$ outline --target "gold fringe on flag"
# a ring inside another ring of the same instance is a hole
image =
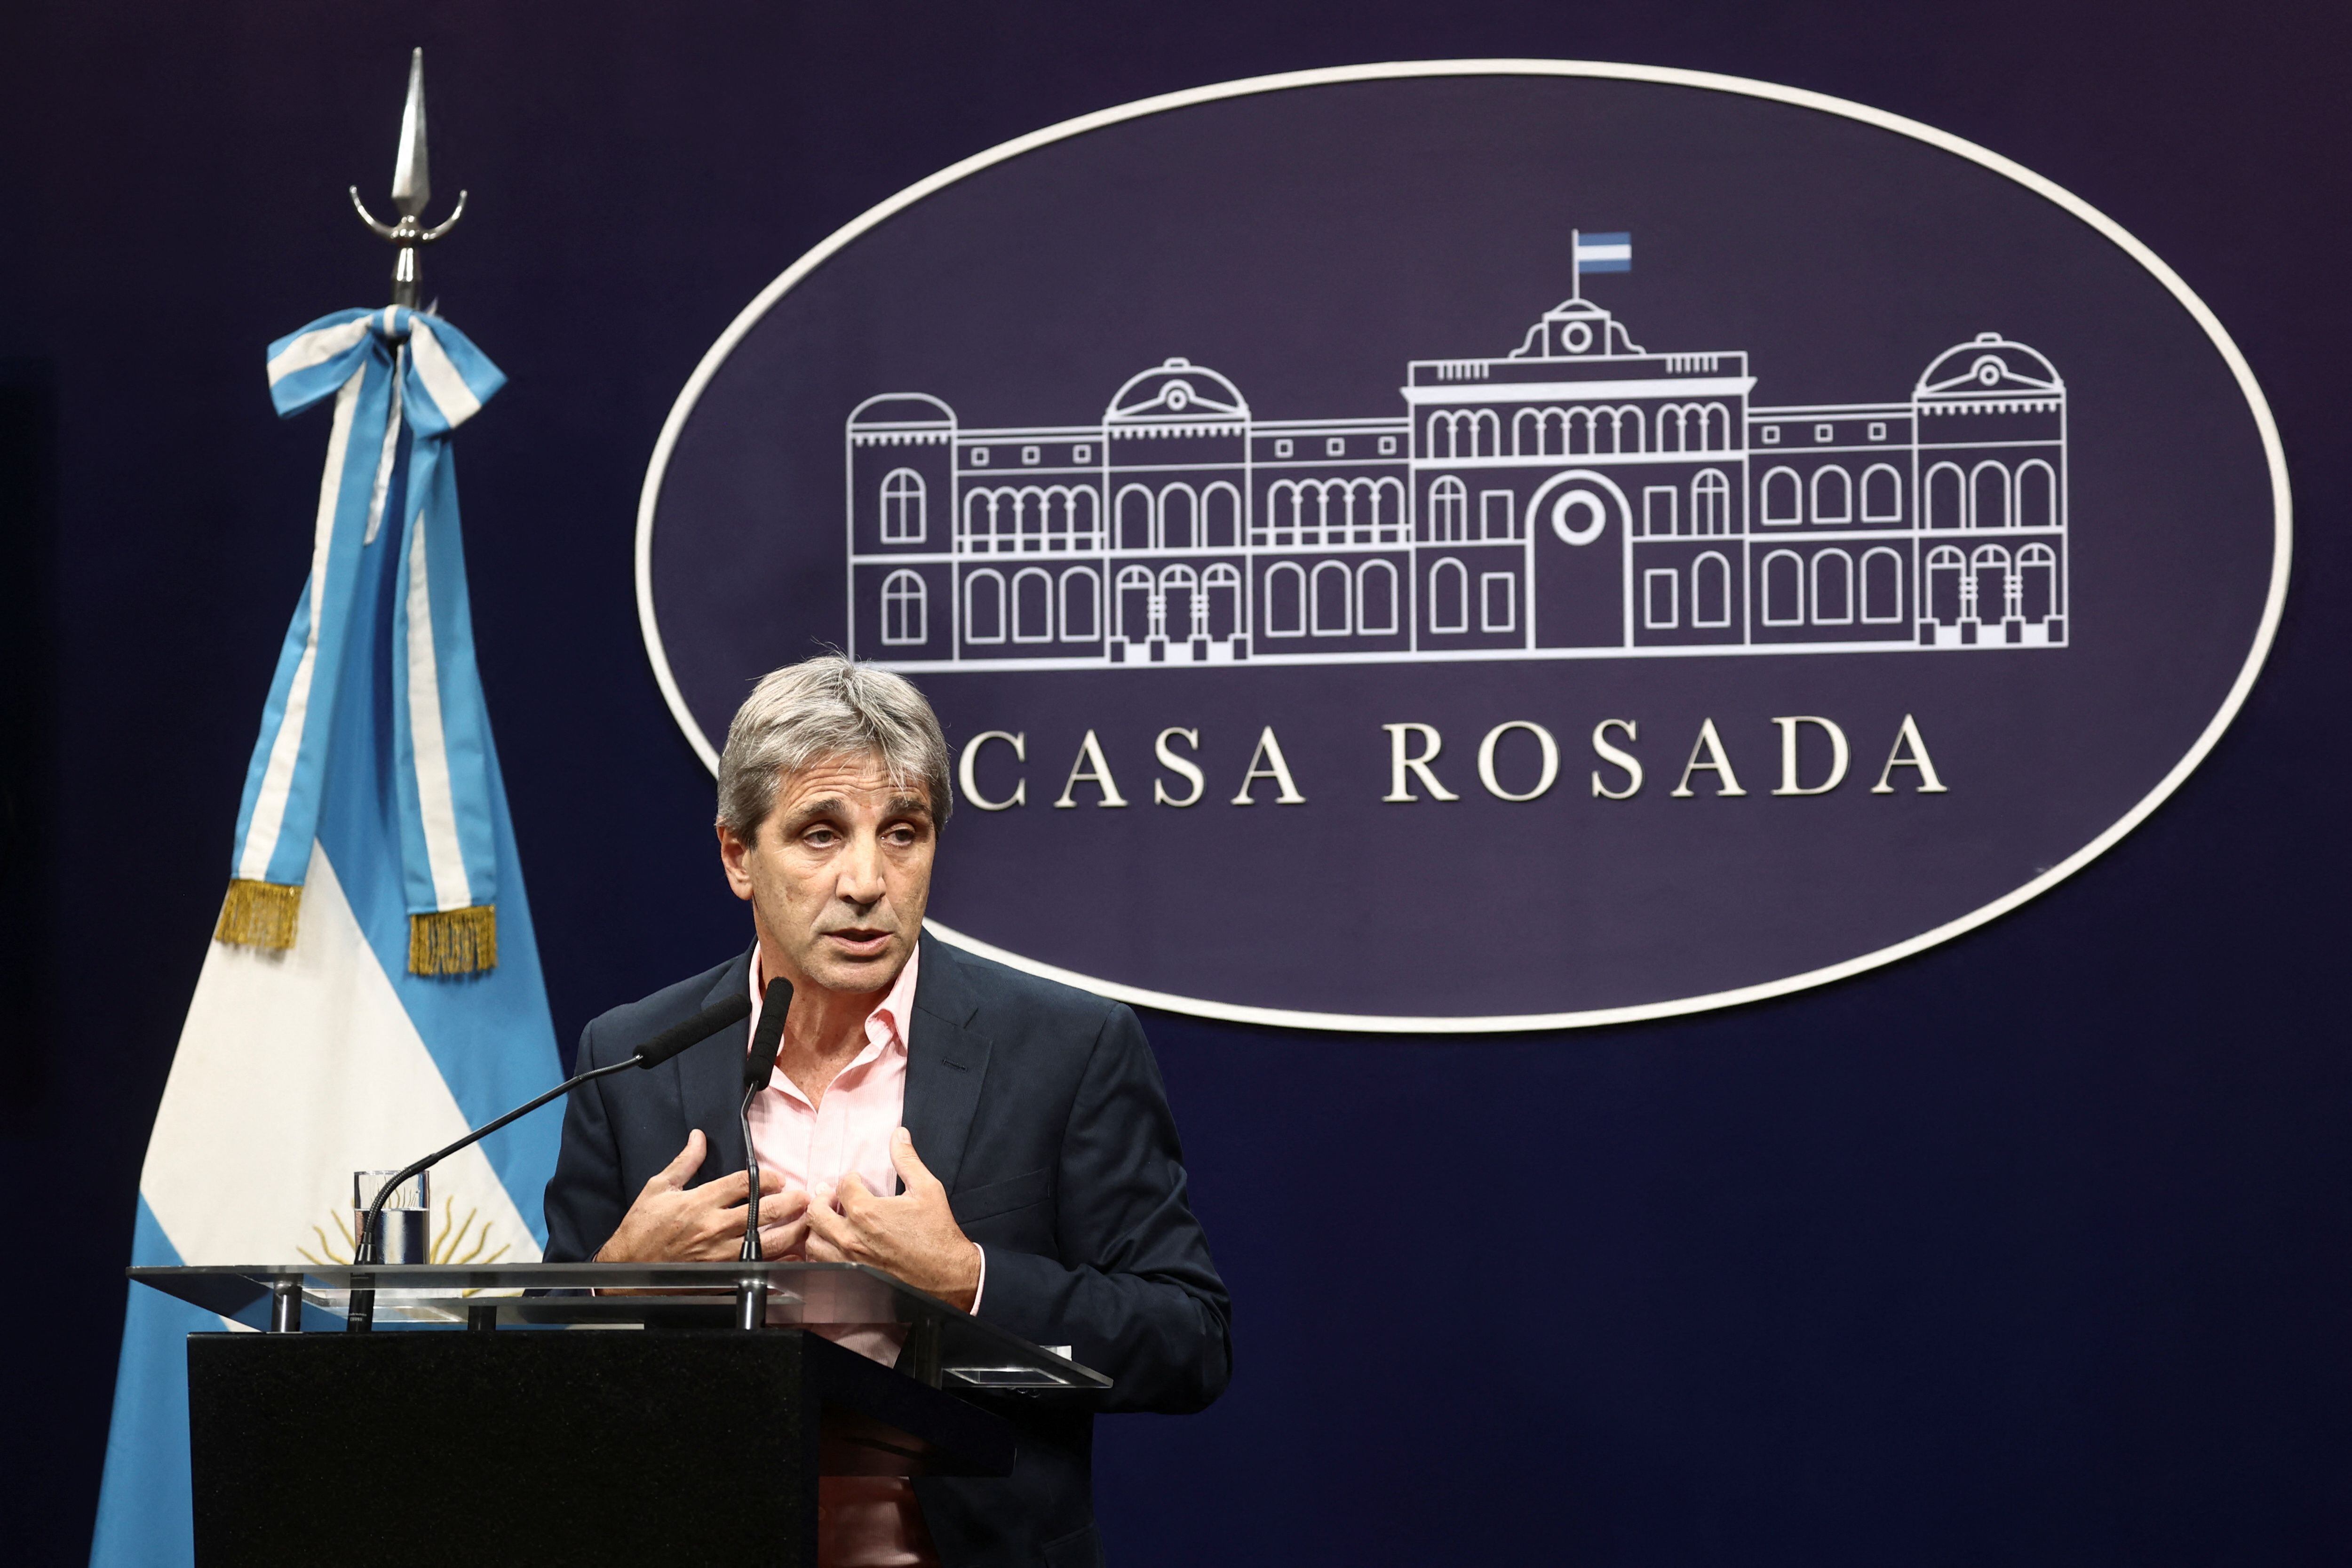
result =
[[[295,945],[302,888],[237,878],[229,885],[213,938],[226,944],[283,952]]]
[[[482,973],[495,968],[498,961],[495,906],[486,905],[410,915],[409,972],[423,976],[455,976]]]

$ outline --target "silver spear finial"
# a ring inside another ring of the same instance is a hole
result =
[[[461,189],[456,207],[446,220],[432,228],[424,227],[420,219],[431,195],[426,136],[422,47],[414,50],[391,194],[400,221],[387,226],[372,216],[354,184],[349,194],[360,218],[376,234],[397,247],[391,303],[415,309],[418,299],[418,249],[443,237],[457,224],[465,209],[467,193]]]
[[[413,53],[391,194],[394,206],[404,217],[419,217],[431,197],[426,139],[422,50],[419,47]]]

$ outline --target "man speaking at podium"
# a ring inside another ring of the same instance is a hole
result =
[[[927,700],[903,678],[827,656],[771,673],[731,721],[719,772],[718,841],[730,888],[751,906],[755,944],[724,964],[596,1018],[582,1037],[580,1068],[619,1059],[646,1037],[731,994],[760,999],[771,979],[788,979],[793,996],[773,1075],[750,1114],[764,1188],[758,1211],[765,1256],[868,1263],[1029,1341],[1058,1346],[1116,1381],[1095,1408],[1190,1413],[1215,1399],[1229,1377],[1229,1300],[1187,1201],[1180,1143],[1150,1047],[1129,1008],[968,954],[920,933],[940,831],[951,810],[947,742]],[[550,1261],[730,1259],[739,1254],[750,1195],[736,1110],[752,1020],[648,1073],[601,1079],[572,1095],[546,1205]],[[1005,1479],[825,1478],[821,1484],[819,1560],[834,1568],[1097,1563],[1102,1556],[1090,1501],[1091,1411],[1055,1401],[1003,1401],[1020,1435],[1016,1469]]]

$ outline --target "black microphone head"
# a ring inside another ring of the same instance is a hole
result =
[[[754,1032],[744,1065],[744,1086],[748,1093],[764,1088],[770,1081],[785,1028],[793,991],[791,982],[779,977],[769,982],[761,1001],[759,1025]]]
[[[733,1025],[740,1023],[749,1016],[752,1006],[747,994],[735,994],[663,1031],[641,1045],[634,1054],[639,1066],[649,1068],[671,1058],[689,1047]]]

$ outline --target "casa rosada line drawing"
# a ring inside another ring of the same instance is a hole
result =
[[[966,429],[944,401],[913,393],[869,397],[846,422],[849,645],[854,657],[905,671],[1811,653],[2063,646],[2068,608],[2066,390],[2049,360],[1991,331],[1936,355],[1904,403],[1756,406],[1746,353],[1650,353],[1608,311],[1579,296],[1545,313],[1507,357],[1411,362],[1401,417],[1259,419],[1224,375],[1179,357],[1129,378],[1091,426]]]

